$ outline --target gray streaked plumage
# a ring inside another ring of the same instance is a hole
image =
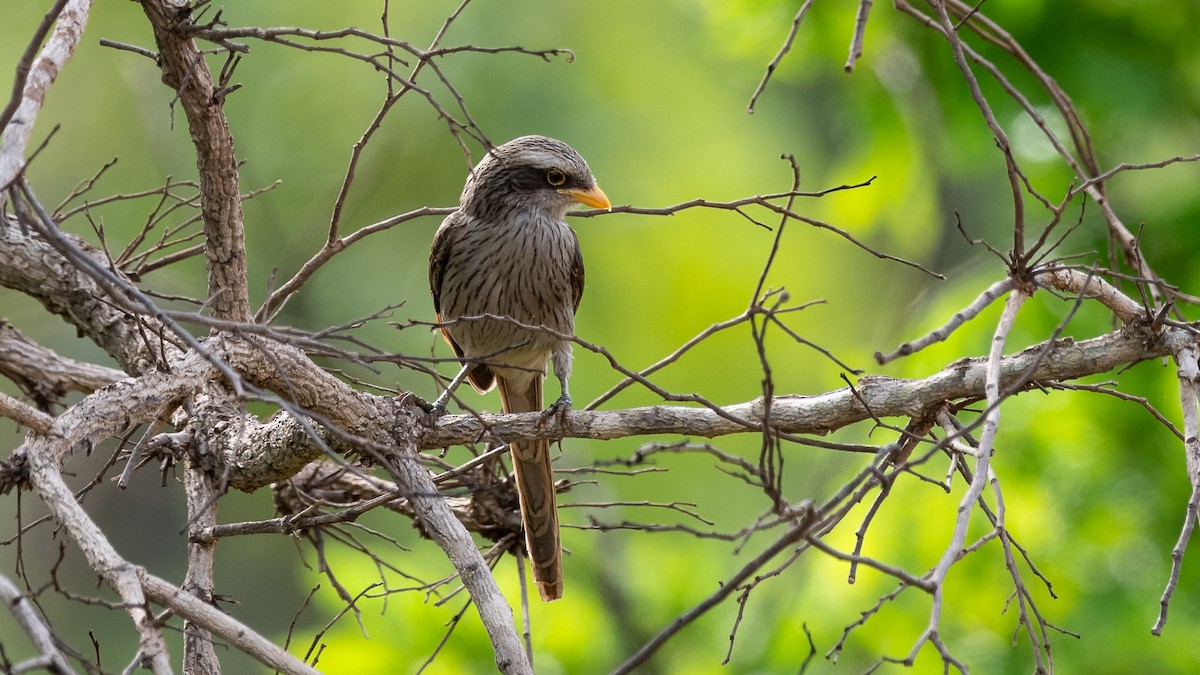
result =
[[[443,333],[464,366],[467,379],[481,394],[498,385],[504,413],[541,411],[547,359],[552,359],[555,374],[562,384],[562,395],[547,412],[569,408],[568,380],[571,368],[571,343],[555,334],[572,335],[574,315],[582,294],[584,269],[576,234],[565,222],[566,211],[577,202],[600,208],[611,207],[583,159],[567,144],[542,136],[524,136],[494,148],[476,166],[466,181],[459,208],[445,219],[434,237],[429,266],[431,292]],[[557,512],[548,441],[513,443],[511,449],[529,555],[540,594],[547,602],[562,596],[562,575]]]

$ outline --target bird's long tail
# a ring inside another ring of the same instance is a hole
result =
[[[511,444],[511,455],[516,476],[527,549],[532,565],[533,577],[543,600],[548,602],[561,598],[563,590],[561,552],[555,488],[550,457],[550,445],[548,440],[537,440]],[[510,383],[505,377],[496,376],[504,413],[541,412],[544,375],[529,378],[529,383],[517,382]]]

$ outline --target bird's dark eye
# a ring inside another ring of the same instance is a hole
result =
[[[546,181],[553,187],[559,187],[565,184],[567,177],[563,171],[556,169],[549,169],[546,174]]]

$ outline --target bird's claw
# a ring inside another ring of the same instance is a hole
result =
[[[440,397],[431,403],[422,398],[415,395],[410,395],[412,401],[428,415],[430,422],[435,421],[447,413],[446,403],[444,397]]]
[[[557,415],[561,423],[565,425],[569,424],[568,413],[571,411],[573,402],[569,394],[563,393],[558,399],[541,413],[539,418],[539,422],[543,422]]]
[[[442,417],[447,413],[447,407],[445,401],[440,398],[430,404],[428,412],[435,419]]]

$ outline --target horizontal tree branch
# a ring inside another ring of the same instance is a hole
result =
[[[14,420],[19,424],[39,433],[45,433],[53,423],[53,417],[7,394],[0,392],[0,416]]]
[[[508,415],[456,415],[443,417],[420,435],[418,442],[422,450],[476,442],[488,435],[511,442],[544,437],[584,438],[602,440],[642,435],[665,434],[711,437],[756,430],[728,419],[741,418],[755,425],[762,425],[763,399],[725,406],[726,417],[705,408],[654,406],[611,411],[572,411],[569,428],[542,419],[539,413]],[[779,432],[795,434],[823,434],[872,417],[927,416],[945,401],[983,398],[986,357],[959,360],[926,379],[915,380],[876,376],[864,376],[857,386],[811,396],[782,395],[771,402],[770,425]],[[1084,342],[1066,338],[1033,346],[1003,359],[1000,366],[1002,387],[1022,379],[1032,382],[1069,380],[1101,373],[1148,359],[1168,356],[1193,337],[1188,329],[1164,328],[1158,336],[1139,326],[1132,326]]]
[[[725,406],[726,416],[702,407],[654,406],[611,411],[572,411],[568,424],[542,418],[539,413],[450,415],[423,423],[419,409],[405,401],[358,391],[312,364],[299,350],[283,347],[269,353],[240,340],[229,340],[220,347],[210,340],[215,355],[228,361],[251,382],[290,396],[301,406],[317,414],[322,425],[340,426],[338,434],[321,425],[301,424],[286,414],[234,431],[220,442],[231,465],[230,486],[249,491],[292,475],[323,452],[321,445],[338,447],[359,440],[384,443],[396,429],[412,429],[418,449],[432,449],[491,440],[509,442],[540,438],[584,438],[602,440],[660,434],[711,437],[757,430],[762,423],[763,403],[761,399]],[[823,434],[874,417],[926,417],[947,401],[983,398],[986,358],[961,359],[928,378],[915,380],[876,376],[863,377],[857,385],[817,395],[782,395],[772,401],[770,422],[773,429],[788,434]],[[1001,359],[1001,387],[1017,382],[1064,381],[1102,373],[1145,360],[1169,355],[1193,338],[1189,329],[1165,327],[1156,335],[1138,324],[1086,341],[1065,338],[1031,347]],[[309,431],[316,425],[318,439]],[[729,419],[744,419],[750,426]]]
[[[47,394],[55,396],[72,391],[87,393],[127,377],[124,372],[111,368],[81,361],[62,356],[52,350],[33,341],[0,318],[0,374],[21,383],[34,383],[48,390]]]
[[[243,340],[222,336],[204,341],[210,357],[228,362],[252,383],[276,392],[314,415],[304,422],[284,413],[260,424],[248,416],[236,424],[229,424],[210,441],[212,447],[221,448],[231,486],[248,491],[293,475],[323,452],[322,444],[348,447],[356,442],[390,446],[397,430],[411,429],[418,449],[432,449],[489,440],[517,441],[538,438],[586,438],[602,440],[636,436],[668,434],[709,437],[752,431],[762,424],[762,399],[726,406],[727,417],[703,407],[653,406],[614,411],[574,411],[567,425],[530,413],[511,415],[448,415],[429,424],[420,424],[420,409],[399,399],[358,391],[317,367],[297,349],[275,344],[269,352]],[[962,359],[928,378],[915,380],[876,376],[863,377],[857,385],[811,396],[783,395],[772,400],[770,424],[776,431],[793,434],[822,434],[874,417],[926,417],[946,401],[983,398],[985,358]],[[1000,361],[1002,387],[1017,381],[1063,381],[1101,373],[1152,358],[1168,356],[1193,338],[1189,329],[1165,327],[1156,335],[1136,324],[1090,340],[1061,339],[1031,347]],[[89,426],[81,440],[92,443],[119,433],[130,424],[153,418],[218,374],[207,359],[194,354],[172,365],[171,371],[123,381],[99,391],[64,414],[55,427],[77,422]],[[746,420],[750,426],[731,421],[730,417]],[[316,440],[310,431],[325,428]]]

